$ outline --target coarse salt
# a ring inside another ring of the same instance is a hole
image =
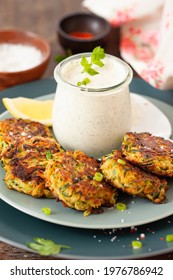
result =
[[[140,239],[144,239],[145,238],[145,234],[143,233],[140,234]]]
[[[42,61],[43,57],[43,56],[40,50],[32,46],[21,44],[1,43],[0,46],[0,72],[16,72],[26,70],[32,68],[36,66]]]

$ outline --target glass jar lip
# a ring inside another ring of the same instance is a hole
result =
[[[88,87],[83,86],[79,86],[71,83],[64,79],[63,75],[61,74],[61,70],[64,65],[70,61],[74,60],[78,58],[82,58],[82,56],[86,56],[87,57],[91,56],[91,52],[86,52],[84,53],[76,54],[68,57],[62,61],[55,67],[54,72],[54,77],[57,83],[58,83],[58,79],[57,76],[58,76],[60,80],[64,83],[68,84],[70,87],[75,88],[81,91],[82,92],[92,92],[99,93],[107,91],[110,91],[114,89],[118,89],[129,85],[133,77],[133,73],[132,69],[126,62],[121,59],[117,57],[106,53],[106,56],[112,58],[117,61],[121,64],[126,68],[126,73],[127,73],[124,79],[120,82],[114,85],[110,85],[112,86],[94,88],[87,86]]]

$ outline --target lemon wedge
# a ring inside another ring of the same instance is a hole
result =
[[[53,100],[49,99],[50,100],[41,100],[33,99],[22,97],[18,97],[16,98],[3,98],[2,101],[6,109],[10,112],[12,116],[16,118],[29,119],[33,121],[36,121],[48,126],[52,126],[52,114]]]

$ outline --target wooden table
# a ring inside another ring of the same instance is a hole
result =
[[[28,1],[18,0],[0,0],[0,28],[18,28],[34,32],[43,37],[50,43],[52,51],[52,56],[47,70],[44,75],[44,77],[48,77],[53,75],[53,71],[56,64],[54,60],[54,57],[59,54],[63,54],[64,52],[62,48],[59,44],[57,40],[56,33],[57,24],[59,19],[64,15],[73,12],[82,11],[83,9],[81,5],[82,0],[53,0],[49,1],[45,0]],[[34,254],[20,249],[7,244],[3,242],[0,242],[0,260],[29,259],[55,259],[52,257],[42,257],[37,254]],[[119,56],[119,29],[112,29],[107,47],[106,48],[106,52]],[[173,253],[163,255],[154,257],[151,259],[164,259],[168,260],[173,259]]]

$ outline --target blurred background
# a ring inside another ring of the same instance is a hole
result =
[[[56,32],[58,23],[61,18],[69,13],[84,11],[84,9],[81,4],[83,0],[18,0],[0,0],[0,29],[5,28],[18,28],[23,30],[27,30],[33,32],[42,37],[48,41],[51,47],[51,57],[49,65],[43,77],[47,77],[53,74],[53,70],[56,65],[56,63],[54,59],[56,55],[64,54],[64,50],[58,42]],[[109,53],[119,55],[118,42],[119,38],[118,34],[119,30],[117,29],[112,30],[113,36],[110,33],[110,39],[105,50]]]

